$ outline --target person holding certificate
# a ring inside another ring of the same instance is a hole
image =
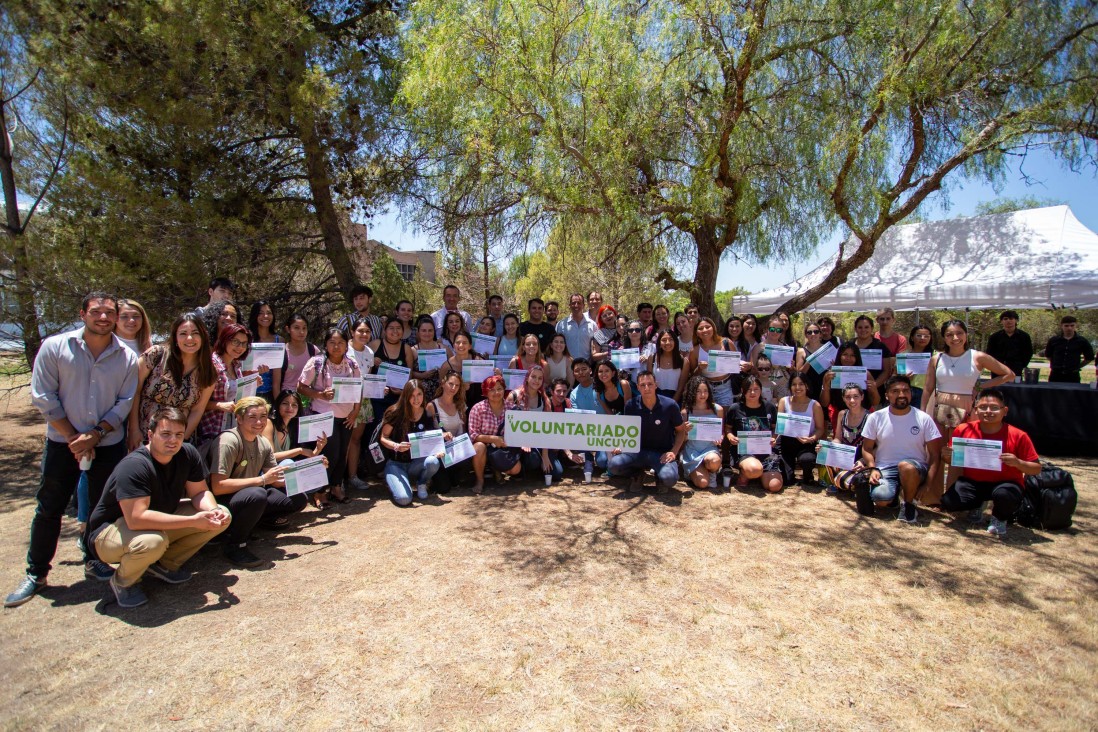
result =
[[[463,390],[462,401],[465,406],[470,408],[483,399],[481,391],[481,383],[477,381],[466,382],[463,374],[463,361],[478,361],[472,350],[472,340],[468,334],[462,333],[455,336],[453,346],[454,353],[447,360],[439,370],[444,382],[450,373],[457,373],[463,382]]]
[[[541,354],[541,347],[537,335],[532,332],[521,337],[519,352],[512,358],[508,365],[509,369],[519,369],[528,371],[535,366],[539,366],[544,370],[546,366]]]
[[[690,374],[699,374],[707,379],[715,402],[726,409],[730,408],[734,400],[732,388],[732,374],[721,368],[709,370],[711,357],[709,352],[733,352],[738,355],[738,351],[728,339],[721,336],[713,319],[708,317],[701,317],[694,326],[694,346],[689,355],[687,369]]]
[[[268,301],[260,300],[252,305],[249,316],[248,326],[252,343],[281,343],[282,339],[274,329],[275,315]],[[270,401],[282,390],[281,377],[281,369],[261,370],[261,381],[256,394]]]
[[[927,325],[916,325],[911,329],[908,339],[908,354],[927,354],[932,359],[934,352],[934,337],[933,330]],[[912,402],[921,406],[926,380],[926,372],[921,373],[911,373]]]
[[[879,396],[883,398],[883,384],[894,371],[895,361],[893,352],[880,340],[874,336],[874,320],[866,315],[861,315],[855,321],[855,330],[856,336],[853,341],[862,352],[870,351],[862,354],[862,360],[867,369],[872,382],[869,386],[879,391]]]
[[[941,509],[952,512],[965,511],[976,512],[976,518],[982,517],[982,503],[992,501],[992,516],[987,530],[992,536],[1004,537],[1007,532],[1007,522],[1016,512],[1022,500],[1025,476],[1039,474],[1041,470],[1038,455],[1029,436],[1023,431],[1003,421],[1008,412],[1004,393],[996,388],[985,388],[978,395],[975,405],[976,421],[963,423],[952,432],[951,447],[956,453],[959,440],[979,440],[993,444],[976,445],[997,458],[991,465],[980,467],[969,467],[967,458],[962,456],[963,467],[958,467],[956,459],[950,466],[946,481],[948,488],[941,500]]]
[[[404,326],[399,319],[393,318],[387,322],[379,339],[370,344],[370,348],[374,352],[375,360],[373,373],[378,373],[382,364],[386,364],[409,368],[413,366],[413,358],[411,346],[405,342],[403,336]],[[371,400],[375,417],[381,415],[396,402],[403,390],[387,386],[383,398]]]
[[[594,387],[600,406],[605,414],[622,414],[626,403],[632,398],[633,393],[628,380],[620,378],[617,366],[608,359],[599,362],[595,370],[595,377]]]
[[[368,485],[357,475],[362,451],[361,444],[363,435],[368,425],[374,422],[373,400],[363,396],[360,400],[360,408],[348,441],[347,464],[348,485],[355,490],[366,490]],[[372,374],[375,358],[369,344],[373,339],[370,319],[363,318],[357,321],[351,335],[349,354],[357,364],[361,375]]]
[[[686,367],[685,361],[679,349],[675,332],[666,329],[659,332],[656,337],[655,352],[649,356],[650,368],[656,379],[658,395],[670,398],[675,402],[679,402],[682,391],[690,375]]]
[[[814,368],[809,360],[810,356],[826,346],[822,341],[822,330],[818,325],[809,321],[804,328],[804,332],[806,339],[804,345],[798,348],[796,354],[795,369],[803,375],[808,386],[808,396],[815,400],[819,400],[821,396],[823,377],[823,373]],[[820,357],[826,357],[824,353]]]
[[[595,322],[598,328],[593,334],[590,342],[591,362],[596,363],[609,358],[612,350],[621,348],[621,336],[617,328],[618,313],[612,305],[603,305],[599,308]]]
[[[394,503],[399,506],[409,506],[412,501],[412,481],[416,483],[416,497],[423,501],[428,498],[427,486],[441,465],[444,452],[414,457],[410,435],[438,429],[436,421],[426,410],[423,388],[416,379],[409,379],[396,403],[387,410],[383,416],[379,444],[389,458],[386,463],[384,477]],[[443,441],[454,438],[451,433],[444,432]]]
[[[762,338],[755,346],[750,354],[751,364],[751,370],[760,378],[764,392],[764,400],[776,405],[779,399],[788,395],[789,376],[793,368],[791,360],[787,366],[774,364],[774,359],[767,355],[766,346],[786,348],[784,340],[785,327],[780,317],[773,316],[769,319],[767,328]],[[765,372],[761,362],[765,359]]]
[[[798,430],[796,435],[782,434],[780,441],[780,454],[786,466],[786,473],[791,476],[795,475],[795,468],[799,465],[802,471],[802,482],[807,485],[813,481],[813,471],[816,461],[816,444],[826,436],[826,423],[823,410],[820,403],[808,396],[808,384],[803,374],[795,373],[790,380],[791,395],[780,400],[778,412],[810,419],[811,421],[806,434],[800,434]]]
[[[262,434],[272,445],[275,459],[279,464],[301,458],[311,458],[321,454],[327,441],[327,435],[321,435],[312,448],[304,447],[298,444],[298,416],[302,410],[301,396],[295,391],[283,390],[275,399],[270,409],[267,422]]]
[[[761,479],[762,487],[771,493],[780,491],[783,485],[785,467],[780,456],[776,453],[777,441],[774,432],[777,420],[777,406],[763,400],[760,378],[752,374],[743,377],[741,398],[725,416],[725,436],[732,449],[733,461],[739,470],[738,487],[745,487],[750,480]]]
[[[687,382],[684,394],[682,414],[686,428],[689,432],[680,454],[683,470],[691,484],[700,489],[717,489],[717,474],[721,467],[721,444],[723,437],[721,426],[724,414],[723,406],[714,403],[708,380],[696,374]],[[689,434],[697,434],[693,438]]]
[[[832,369],[828,369],[823,375],[820,402],[832,425],[833,434],[838,432],[836,426],[838,413],[845,401],[844,390]],[[834,365],[845,367],[862,367],[860,351],[857,345],[852,342],[846,342],[840,348]],[[875,410],[880,402],[877,389],[870,389],[863,385],[862,408],[868,410]]]
[[[214,388],[202,419],[199,423],[197,445],[201,447],[212,440],[222,431],[230,428],[235,424],[232,415],[236,399],[236,381],[243,376],[242,364],[250,349],[250,335],[245,327],[231,322],[222,328],[218,337],[211,357],[216,376]],[[263,371],[269,370],[264,366]]]
[[[821,466],[827,477],[828,493],[835,494],[839,489],[852,490],[848,479],[863,468],[858,462],[861,455],[861,446],[864,439],[862,433],[869,414],[864,405],[865,388],[854,384],[850,384],[842,389],[842,397],[846,408],[838,412],[834,431],[835,439],[841,444],[855,447],[855,470],[838,470],[831,467]]]
[[[505,399],[505,411],[552,411],[545,388],[545,371],[540,365],[535,364],[527,372],[522,386],[510,393]],[[550,461],[549,449],[522,447],[523,461],[530,470],[540,463],[541,473],[546,479],[546,485],[550,484],[552,479],[560,479],[563,472],[559,462],[555,468]],[[529,339],[534,336],[530,334],[525,337]]]
[[[348,377],[353,378],[361,376],[355,359],[347,357],[348,341],[345,333],[337,328],[329,328],[325,336],[324,352],[310,359],[303,369],[297,388],[298,392],[311,400],[311,409],[316,414],[332,413],[335,417],[333,434],[329,435],[323,453],[328,460],[329,490],[332,498],[341,503],[347,503],[351,500],[346,496],[343,486],[349,439],[360,409],[361,389],[360,384],[357,398],[345,401],[335,401],[334,377]],[[323,491],[314,495],[319,501],[323,502]]]
[[[467,411],[465,400],[465,387],[460,370],[448,370],[442,378],[439,395],[426,406],[427,414],[435,419],[440,428],[455,438],[466,433],[465,422]],[[459,462],[446,468],[444,464],[436,474],[435,484],[437,493],[448,493],[451,488],[462,483],[462,479],[468,472],[468,463]],[[468,334],[462,333],[455,337],[455,341],[469,343]]]
[[[435,324],[431,317],[424,315],[418,319],[415,331],[417,338],[412,347],[413,365],[410,377],[419,381],[424,391],[426,400],[431,401],[437,392],[440,381],[440,372],[438,366],[430,366],[420,371],[419,356],[420,351],[444,351],[446,356],[450,356],[450,350],[436,338]],[[460,315],[453,313],[460,321]]]

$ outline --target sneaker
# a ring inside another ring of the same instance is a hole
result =
[[[366,482],[362,480],[359,477],[355,476],[346,481],[347,486],[354,490],[363,491],[367,491],[369,487]]]
[[[917,511],[915,503],[912,501],[901,503],[901,509],[897,519],[910,524],[917,524]]]
[[[992,516],[986,532],[990,535],[1000,537],[1005,537],[1007,533],[1007,526],[1005,522]]]
[[[862,515],[872,516],[875,512],[875,505],[872,499],[872,489],[867,480],[855,481],[855,501],[858,513]]]
[[[115,574],[114,568],[98,560],[90,560],[85,563],[84,573],[86,578],[103,582],[110,580]]]
[[[982,524],[984,519],[984,513],[987,503],[983,501],[980,506],[968,512],[967,517],[969,524]]]
[[[123,608],[134,608],[145,604],[149,601],[138,584],[127,587],[122,587],[116,584],[114,576],[109,579],[109,584],[116,598],[118,605]]]
[[[418,500],[425,500],[428,498],[428,494],[427,489],[425,485],[419,485],[416,492]]]
[[[237,545],[227,544],[224,550],[224,554],[227,560],[235,566],[246,568],[252,568],[257,567],[263,564],[263,560],[259,558],[248,550],[244,544]]]
[[[171,584],[180,584],[189,580],[192,576],[192,572],[182,569],[170,570],[158,562],[151,565],[146,569],[146,573],[151,576]]]
[[[638,474],[631,477],[628,489],[629,492],[640,492],[643,488],[643,474]]]
[[[3,607],[16,607],[25,603],[41,590],[47,586],[47,579],[39,579],[31,575],[27,574],[15,590],[7,596]]]

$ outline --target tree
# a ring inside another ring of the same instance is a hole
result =
[[[399,271],[393,259],[386,251],[382,250],[377,255],[373,264],[373,277],[370,284],[374,294],[371,304],[371,310],[379,314],[387,315],[394,312],[396,304],[403,299],[409,299],[407,292],[407,283]],[[374,337],[380,337],[379,333]]]
[[[870,255],[883,232],[909,215],[952,174],[995,175],[1010,151],[1045,143],[1076,160],[1091,152],[1084,141],[1095,139],[1094,2],[1059,4],[978,0],[961,4],[856,0],[807,4],[790,0],[616,3],[571,0],[477,4],[424,0],[413,7],[401,97],[420,140],[425,187],[419,198],[440,215],[489,215],[524,222],[537,216],[587,215],[620,221],[667,245],[672,260],[694,264],[692,280],[662,273],[663,286],[688,290],[703,310],[712,313],[717,270],[723,256],[758,261],[799,257],[840,221],[862,241],[824,283],[785,307],[800,310],[837,285]]]

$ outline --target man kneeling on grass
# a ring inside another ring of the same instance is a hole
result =
[[[101,498],[91,514],[86,529],[85,544],[102,562],[120,565],[109,581],[120,607],[131,608],[145,604],[148,600],[138,584],[145,573],[174,585],[187,581],[192,574],[180,567],[203,546],[230,525],[230,513],[216,502],[206,483],[207,473],[204,461],[195,447],[183,441],[187,418],[177,409],[163,406],[154,412],[148,426],[148,443],[123,458],[110,475]],[[185,496],[191,503],[180,503]]]
[[[609,453],[608,472],[612,476],[631,477],[629,491],[641,490],[646,469],[650,468],[656,473],[657,493],[666,494],[679,478],[677,458],[687,436],[681,412],[677,404],[671,399],[657,394],[655,378],[651,371],[644,370],[637,377],[638,393],[625,405],[624,415],[641,417],[640,449],[638,453],[624,454],[617,447]]]
[[[1040,474],[1039,458],[1030,438],[1024,431],[1003,422],[1008,411],[1003,391],[988,387],[980,392],[974,406],[977,422],[964,422],[955,428],[952,438],[992,440],[1002,443],[999,471],[950,466],[947,481],[948,488],[941,501],[942,509],[949,512],[972,511],[974,522],[982,520],[982,504],[989,499],[992,503],[992,516],[987,530],[992,536],[1004,537],[1007,532],[1006,522],[1015,514],[1022,500],[1025,476]]]

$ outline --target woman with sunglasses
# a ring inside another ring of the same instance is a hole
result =
[[[777,399],[788,395],[789,376],[794,368],[774,365],[765,351],[767,345],[778,346],[784,346],[784,335],[786,331],[781,319],[776,315],[770,318],[763,339],[755,345],[750,356],[751,370],[761,378],[764,391],[769,388],[771,392],[767,400],[776,403]],[[767,374],[764,375],[760,368],[761,359],[766,359]]]
[[[823,378],[823,373],[815,370],[807,358],[823,347],[821,327],[810,321],[804,326],[805,344],[796,350],[795,370],[804,376],[808,389],[808,395],[815,400],[820,400]]]

